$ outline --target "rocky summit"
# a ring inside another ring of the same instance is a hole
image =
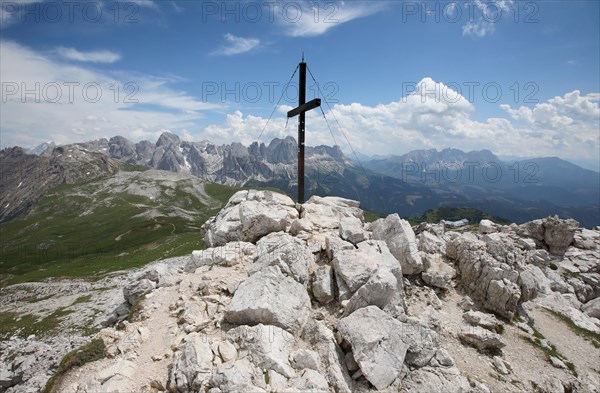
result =
[[[118,301],[106,302],[102,329],[95,335],[105,343],[104,358],[59,373],[52,390],[56,392],[374,392],[599,392],[600,379],[600,229],[580,229],[576,221],[550,217],[517,225],[499,225],[488,220],[461,230],[447,230],[443,223],[412,226],[395,214],[367,224],[357,201],[334,197],[314,197],[300,206],[287,196],[270,191],[243,191],[236,193],[218,215],[208,220],[201,229],[207,249],[193,252],[189,257],[157,262],[127,276]],[[20,351],[7,340],[3,342],[0,389],[7,392],[34,391],[44,386],[44,378],[34,378],[29,370],[35,366],[46,378],[57,370],[59,359]]]

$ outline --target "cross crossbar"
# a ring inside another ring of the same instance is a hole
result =
[[[300,113],[309,111],[318,107],[321,105],[321,99],[317,98],[316,98],[302,105],[287,112],[287,117],[290,118],[294,117],[300,114]]]

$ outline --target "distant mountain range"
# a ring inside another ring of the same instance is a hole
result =
[[[396,212],[403,216],[417,216],[428,210],[443,206],[472,207],[518,223],[553,214],[577,219],[584,226],[600,225],[600,174],[554,157],[505,162],[488,150],[465,152],[455,149],[413,151],[401,156],[394,156],[357,163],[345,156],[338,146],[306,147],[306,195],[337,195],[360,200],[363,208],[382,214]],[[297,141],[292,137],[272,140],[268,145],[256,142],[247,147],[239,143],[216,145],[208,141],[194,142],[182,141],[177,135],[164,132],[155,143],[144,141],[134,143],[120,136],[61,147],[88,153],[101,153],[118,162],[175,172],[188,173],[206,181],[228,185],[269,186],[279,188],[295,196],[297,187]],[[30,151],[42,157],[55,154],[56,149],[52,143],[46,143]]]

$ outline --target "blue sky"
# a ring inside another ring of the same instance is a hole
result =
[[[274,108],[275,112],[260,141],[296,133],[295,121],[286,126],[285,112],[296,104],[295,87],[289,88],[277,108],[276,104],[304,51],[310,69],[322,87],[319,96],[331,102],[323,107],[337,142],[347,152],[350,146],[367,155],[401,154],[413,149],[454,147],[469,150],[487,148],[505,157],[559,156],[598,170],[600,163],[600,1],[465,1],[461,2],[341,1],[300,1],[244,2],[164,0],[100,1],[1,0],[0,41],[2,96],[0,116],[1,146],[33,146],[47,140],[65,143],[122,135],[134,140],[154,139],[167,129],[187,140],[210,140],[216,143],[240,141],[246,144],[256,141]],[[308,115],[307,144],[311,145],[335,143],[320,110]],[[316,91],[309,75],[309,99]]]

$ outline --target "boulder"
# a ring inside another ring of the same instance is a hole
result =
[[[353,389],[353,382],[346,367],[341,366],[344,364],[345,356],[343,352],[336,342],[333,332],[321,321],[309,320],[305,326],[302,333],[302,338],[312,346],[317,352],[321,361],[322,368],[330,386],[335,392],[342,393],[350,393]]]
[[[210,385],[222,392],[265,392],[264,389],[259,388],[255,385],[260,379],[264,378],[261,371],[256,369],[246,357],[238,360],[217,365],[216,369],[212,374],[210,380]]]
[[[373,235],[373,239],[385,241],[391,253],[400,263],[403,274],[415,274],[420,273],[423,269],[423,265],[416,242],[415,235],[410,225],[407,221],[402,219],[396,213],[390,215],[383,219],[379,219],[372,223]]]
[[[360,202],[338,197],[321,197],[314,195],[306,203],[302,205],[302,209],[301,218],[310,221],[313,227],[325,229],[339,229],[341,218],[348,217],[355,217],[363,222],[363,211],[359,208]]]
[[[142,278],[144,279],[134,281],[123,288],[123,295],[126,301],[131,305],[135,304],[138,300],[148,293],[155,289],[155,283],[146,278]]]
[[[459,337],[462,342],[475,347],[481,350],[500,350],[508,344],[506,340],[496,333],[493,333],[488,330],[478,327],[472,327],[470,328],[461,330]]]
[[[468,311],[463,314],[463,318],[470,324],[475,326],[479,326],[483,327],[487,329],[496,330],[499,325],[501,325],[497,318],[493,315],[477,311]]]
[[[237,242],[230,242],[223,246],[193,251],[188,261],[184,267],[184,271],[189,272],[194,272],[198,267],[215,265],[224,266],[234,266],[242,262],[255,254],[256,248],[252,243],[235,241]]]
[[[544,232],[544,241],[548,246],[551,253],[556,254],[564,254],[568,247],[573,243],[575,232],[579,226],[578,222],[572,219],[564,220],[559,219],[557,215],[553,217],[548,217],[543,220]]]
[[[544,220],[538,219],[519,225],[517,233],[522,236],[528,237],[540,241],[544,241],[544,231],[545,233]]]
[[[346,316],[361,308],[373,305],[385,310],[388,305],[392,305],[402,304],[402,299],[399,299],[400,294],[403,294],[402,287],[399,288],[398,285],[402,286],[402,281],[398,281],[392,273],[385,269],[378,269],[369,279],[369,280],[354,293],[347,304],[343,315]]]
[[[590,317],[599,319],[600,321],[600,297],[598,297],[582,305],[581,309],[584,313],[585,314]]]
[[[299,392],[329,392],[329,387],[326,378],[321,374],[319,372],[312,369],[304,369],[298,376],[291,381],[292,390]]]
[[[236,360],[237,356],[237,350],[233,344],[231,342],[227,341],[223,341],[217,344],[217,351],[223,362],[226,362]]]
[[[495,223],[490,220],[486,219],[484,219],[480,221],[479,226],[479,233],[482,234],[488,234],[492,233],[497,232],[497,227]]]
[[[516,310],[521,296],[521,290],[517,283],[519,274],[515,268],[507,263],[499,261],[490,255],[490,242],[496,251],[495,245],[500,244],[494,239],[487,243],[480,240],[470,234],[464,234],[447,242],[447,255],[456,260],[462,285],[470,296],[487,308],[498,313],[510,319]],[[501,258],[508,260],[507,254],[499,253]],[[500,235],[499,233],[484,236]]]
[[[213,358],[213,353],[207,340],[198,333],[192,333],[185,337],[185,342],[181,347],[179,351],[175,352],[169,380],[169,390],[183,392],[198,390],[201,386],[198,382],[210,376]]]
[[[312,284],[312,291],[314,296],[316,300],[323,304],[326,304],[334,300],[334,278],[333,269],[328,265],[319,267],[315,272]]]
[[[385,389],[399,376],[409,345],[404,342],[402,338],[403,324],[390,316],[375,306],[369,306],[358,310],[338,322],[338,329],[343,339],[350,343],[354,357],[366,379],[379,390]]]
[[[270,266],[251,276],[239,285],[230,304],[225,312],[225,319],[229,322],[240,325],[244,324],[251,325],[262,324],[278,326],[291,332],[297,331],[306,321],[310,308],[310,299],[306,290],[302,285],[290,277],[284,276],[278,266]]]
[[[421,275],[422,279],[429,285],[443,289],[450,289],[452,286],[452,280],[456,275],[455,269],[443,261],[443,258],[441,254],[426,254],[423,259],[426,270]]]
[[[232,196],[226,206],[219,212],[217,216],[211,219],[203,226],[204,238],[205,243],[211,247],[222,246],[231,241],[242,241],[255,242],[263,236],[271,232],[285,231],[299,215],[291,198],[281,194],[268,191],[242,190]]]
[[[402,391],[409,392],[435,392],[454,393],[473,392],[486,392],[486,390],[478,390],[476,385],[472,389],[468,379],[461,375],[459,371],[455,368],[424,367],[411,371],[402,381]]]
[[[339,234],[342,239],[350,242],[355,245],[367,239],[367,234],[363,228],[363,224],[361,220],[353,216],[348,217],[343,217],[340,221]]]
[[[319,355],[314,351],[307,349],[299,349],[290,353],[290,360],[293,367],[298,370],[311,369],[316,371],[320,371],[320,362]]]
[[[263,236],[272,232],[285,231],[288,226],[291,225],[291,221],[298,218],[298,213],[295,208],[267,203],[260,201],[249,201],[241,203],[239,209],[240,220],[242,225],[242,230],[243,240],[254,242]]]
[[[257,273],[267,266],[278,266],[282,273],[291,277],[303,284],[307,284],[308,278],[308,271],[310,264],[314,261],[314,257],[306,245],[302,241],[283,232],[275,232],[261,238],[256,244],[257,250],[257,258],[253,264],[249,272],[250,275]]]
[[[418,236],[418,240],[419,250],[427,254],[445,254],[445,242],[443,239],[428,231],[422,231]]]
[[[311,221],[301,218],[302,219],[297,219],[292,222],[291,225],[289,233],[294,236],[295,236],[302,232],[311,232],[313,228]]]
[[[532,265],[527,265],[524,270],[520,272],[518,281],[521,291],[521,302],[525,302],[543,294],[547,294],[551,292],[550,286],[551,282],[544,274],[539,267]]]
[[[358,244],[358,249],[343,249],[337,252],[332,262],[334,268],[337,275],[341,278],[352,293],[365,284],[374,272],[379,268],[384,268],[388,270],[398,278],[402,279],[402,270],[398,261],[390,252],[384,241],[365,241]]]
[[[276,326],[271,326],[259,324],[255,326],[242,326],[232,329],[227,332],[227,339],[235,344],[239,350],[249,354],[253,364],[264,370],[273,370],[287,378],[293,377],[295,373],[289,362],[290,352],[294,342],[294,337],[286,331]]]

